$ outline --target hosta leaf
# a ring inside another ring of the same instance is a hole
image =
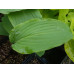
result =
[[[69,12],[74,12],[74,9],[69,9]]]
[[[31,9],[29,10],[24,10],[19,12],[11,13],[8,15],[10,21],[14,27],[19,24],[31,19],[36,18],[42,18],[42,16],[39,11],[40,10],[35,9]]]
[[[70,28],[73,34],[73,40],[74,38],[74,12],[70,12],[68,15],[68,17],[67,17],[70,22]]]
[[[7,32],[10,33],[10,31],[11,31],[13,27],[9,20],[7,15],[5,15],[2,19],[2,25]]]
[[[58,10],[54,10],[53,12],[53,10],[45,9],[40,9],[41,15],[42,13],[43,18],[58,18],[59,11]]]
[[[73,40],[74,38],[74,19],[71,19],[71,23],[70,28],[73,34]]]
[[[0,24],[0,35],[4,35],[7,36],[8,35],[7,31],[3,28],[2,23],[1,21]]]
[[[10,36],[10,41],[15,44],[12,45],[12,46],[14,50],[20,53],[24,54],[28,54],[36,52],[40,52],[46,50],[51,49],[51,48],[59,46],[71,39],[73,38],[71,37],[73,37],[71,32],[68,26],[62,22],[57,20],[51,19],[33,19],[18,25],[11,31]]]
[[[64,48],[65,46],[65,50],[70,59],[74,62],[74,40],[70,40],[69,42],[65,43]]]
[[[74,19],[74,12],[70,12],[67,17],[70,22],[72,22],[72,19]]]
[[[62,21],[67,24],[69,24],[68,21],[67,17],[69,10],[70,9],[60,9],[59,11],[59,15],[58,19]]]
[[[7,14],[11,13],[9,12],[14,12],[24,10],[22,9],[0,9],[0,13]]]

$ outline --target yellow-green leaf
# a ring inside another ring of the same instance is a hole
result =
[[[74,62],[74,40],[70,40],[69,42],[65,43],[64,47],[66,52],[70,59]]]

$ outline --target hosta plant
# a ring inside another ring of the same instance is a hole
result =
[[[73,46],[74,42],[73,38],[74,40],[73,34],[74,36],[74,28],[73,30],[74,26],[73,27],[74,19],[73,18],[74,14],[74,10],[64,9],[65,10],[61,9],[46,9],[48,10],[44,9],[40,9],[42,10],[36,9],[0,9],[0,13],[4,14],[4,17],[2,18],[2,22],[0,22],[0,35],[10,36],[9,37],[9,39],[12,44],[12,49],[21,54],[27,54],[36,53],[40,56],[42,56],[44,54],[45,50],[49,50],[55,47],[57,47],[63,44],[65,44],[65,50],[69,57],[74,61],[74,51]]]

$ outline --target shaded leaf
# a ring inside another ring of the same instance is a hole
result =
[[[3,28],[2,23],[1,21],[0,24],[0,35],[4,35],[7,36],[8,35],[7,31]]]
[[[5,15],[2,19],[2,25],[7,32],[10,33],[10,31],[11,31],[13,27],[9,20],[7,15]]]
[[[69,12],[74,12],[74,9],[69,9]]]
[[[54,10],[44,9],[40,9],[41,15],[42,13],[43,18],[53,18],[57,19],[59,14],[59,11],[58,10]]]

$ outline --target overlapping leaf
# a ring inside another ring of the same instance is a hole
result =
[[[71,39],[72,39],[72,34],[68,26],[62,22],[57,20],[51,19],[33,19],[18,25],[14,28],[10,34],[10,41],[15,44],[12,45],[12,46],[14,50],[20,53],[25,54],[29,54],[35,52],[39,52],[50,49],[54,47],[56,47],[66,42]]]
[[[9,12],[14,12],[24,10],[22,9],[0,9],[0,13],[7,14],[11,13]]]
[[[4,35],[7,36],[8,35],[7,31],[3,28],[2,23],[1,21],[0,24],[0,35]]]
[[[36,18],[42,18],[42,16],[39,11],[38,9],[32,9],[28,10],[24,10],[19,12],[11,13],[8,15],[10,21],[14,27],[19,24],[31,19]]]
[[[2,25],[5,30],[9,33],[11,32],[9,31],[11,31],[13,27],[9,20],[7,15],[5,15],[2,20]]]
[[[53,18],[57,19],[59,14],[59,11],[58,10],[54,10],[53,12],[53,10],[45,9],[40,9],[41,15],[42,13],[43,18]]]

